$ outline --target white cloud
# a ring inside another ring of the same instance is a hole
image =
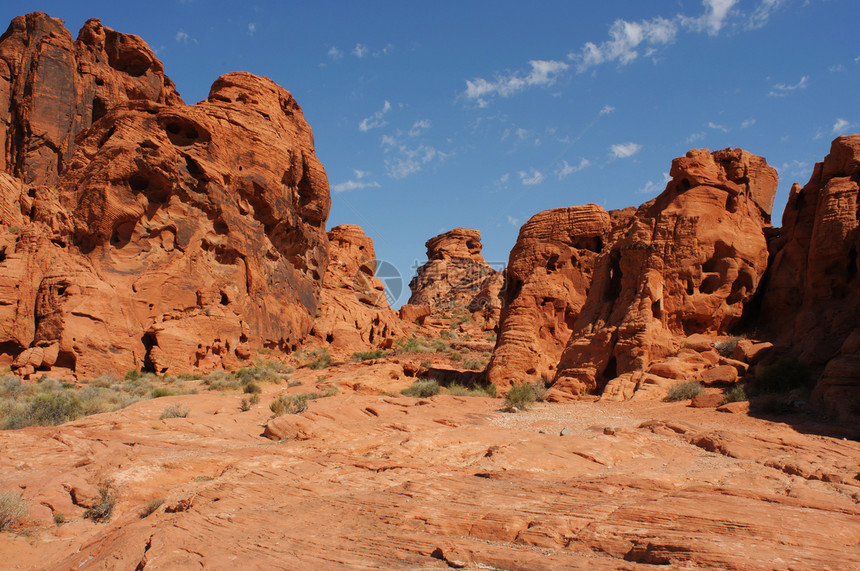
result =
[[[811,172],[812,165],[808,162],[796,160],[789,162],[783,163],[780,169],[780,177],[790,177],[794,178],[798,177],[809,176]]]
[[[369,50],[367,45],[359,43],[358,42],[352,52],[356,57],[361,58],[365,57],[368,54]]]
[[[831,132],[835,135],[840,135],[845,134],[851,125],[850,122],[842,118],[838,118],[834,124]]]
[[[832,73],[838,73],[846,71],[846,70],[845,66],[841,64],[837,64],[832,66],[828,68],[828,71]]]
[[[383,116],[392,108],[390,102],[386,100],[381,110],[376,112],[372,115],[362,120],[359,125],[359,130],[364,132],[384,126],[388,123],[383,120]]]
[[[611,154],[616,158],[628,158],[634,155],[640,151],[642,147],[638,143],[629,142],[629,143],[617,144],[611,145]]]
[[[745,120],[741,123],[741,129],[745,129],[752,126],[756,123],[756,119],[754,118],[750,118]]]
[[[384,152],[388,155],[384,162],[388,176],[398,179],[406,177],[421,170],[423,166],[435,160],[443,161],[452,155],[443,152],[430,145],[420,144],[414,147],[410,147],[391,135],[385,135],[381,140],[384,147]]]
[[[467,87],[464,95],[468,98],[474,100],[482,107],[487,106],[487,98],[495,96],[508,97],[529,87],[536,86],[548,86],[554,84],[560,74],[569,68],[569,65],[560,61],[530,60],[531,72],[524,76],[518,73],[497,76],[494,81],[478,78],[466,81]]]
[[[531,168],[529,172],[521,171],[518,174],[521,180],[522,184],[530,186],[540,184],[544,179],[544,174],[541,172],[533,168]]]
[[[686,144],[691,144],[704,139],[706,137],[706,133],[704,132],[698,132],[690,135],[686,140]]]
[[[715,122],[710,122],[709,121],[708,126],[710,129],[717,130],[721,131],[725,133],[729,132],[729,129],[722,125],[714,123]]]
[[[652,194],[656,193],[661,192],[665,189],[666,183],[668,183],[671,178],[668,173],[663,173],[662,178],[662,183],[652,181],[648,181],[645,186],[635,192],[638,194]]]
[[[763,27],[767,22],[772,14],[774,13],[785,4],[785,0],[762,0],[758,7],[756,9],[749,17],[745,25],[746,29],[751,30]]]
[[[724,26],[732,8],[740,1],[738,0],[703,0],[702,3],[705,7],[705,13],[696,18],[691,18],[681,15],[680,20],[684,26],[696,32],[706,32],[712,36],[716,36]]]
[[[177,33],[175,37],[175,41],[185,43],[189,43],[187,42],[191,39],[187,33],[180,29]]]
[[[354,169],[355,178],[332,186],[331,190],[337,193],[368,188],[380,188],[381,186],[377,181],[364,181],[371,173],[362,170]]]
[[[562,167],[558,170],[556,172],[559,180],[562,180],[571,174],[578,172],[586,168],[591,164],[589,160],[585,158],[582,158],[578,165],[569,165],[567,161],[563,161]]]
[[[579,53],[572,53],[567,56],[576,62],[577,71],[582,72],[591,67],[605,63],[617,61],[622,65],[628,64],[639,57],[639,47],[643,46],[648,49],[669,44],[675,40],[678,30],[677,24],[673,21],[660,17],[649,20],[630,22],[619,19],[612,24],[609,31],[610,39],[599,44],[587,42]]]
[[[428,119],[423,119],[415,122],[408,132],[409,136],[416,136],[420,134],[431,127],[431,121]]]
[[[253,36],[255,34],[256,30],[256,23],[252,22],[248,24],[248,31],[249,35]]]
[[[507,219],[510,224],[514,226],[519,226],[520,220],[519,218],[516,218],[509,215],[508,217],[507,215]]]
[[[788,95],[795,91],[806,88],[808,84],[809,76],[802,76],[800,80],[795,84],[789,84],[781,83],[774,85],[769,94],[770,96],[779,97],[783,97]]]
[[[329,49],[328,54],[329,58],[336,61],[337,60],[341,59],[343,56],[343,52],[336,47],[337,46],[333,46]]]
[[[615,107],[609,105],[605,105],[600,111],[599,114],[600,116],[607,115],[614,113],[616,109]]]

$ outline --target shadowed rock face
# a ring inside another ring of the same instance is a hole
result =
[[[0,286],[5,302],[0,307],[0,350],[22,374],[59,367],[82,377],[141,368],[167,373],[215,368],[249,356],[255,348],[294,348],[310,330],[327,261],[327,239],[324,229],[330,203],[326,174],[314,153],[312,132],[291,94],[270,80],[245,73],[230,73],[216,80],[206,101],[185,107],[142,40],[111,31],[90,20],[81,32],[78,50],[101,66],[91,74],[83,63],[61,58],[50,59],[57,72],[34,83],[41,94],[64,93],[70,76],[75,89],[89,81],[106,90],[104,111],[91,126],[85,119],[67,126],[61,113],[53,119],[61,132],[48,144],[31,128],[35,120],[48,121],[23,102],[4,133],[29,148],[51,148],[58,152],[40,157],[15,149],[0,180],[2,222],[6,227],[0,238]],[[66,31],[42,14],[17,18],[0,45],[6,63],[21,34],[44,39],[71,45]],[[16,73],[1,96],[17,97],[17,85],[24,79]]]
[[[791,191],[779,235],[772,240],[770,246],[774,254],[763,299],[759,324],[770,332],[779,343],[789,346],[799,360],[819,367],[827,364],[813,397],[831,413],[846,413],[852,396],[860,391],[860,287],[858,257],[860,246],[860,199],[860,134],[836,138],[823,162],[816,164],[809,182],[802,188],[796,183]]]

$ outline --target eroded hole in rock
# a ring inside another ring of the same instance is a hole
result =
[[[326,337],[326,341],[327,343],[331,343],[334,341],[333,334],[327,334]]]
[[[222,220],[216,220],[213,225],[213,229],[216,233],[220,234],[225,235],[229,233],[229,228],[227,224]]]
[[[185,155],[185,163],[186,169],[190,175],[199,180],[206,180],[207,178],[203,170],[200,166],[198,162],[191,157]]]
[[[101,78],[96,78],[95,81],[95,85],[99,86],[103,86],[104,84],[104,80]]]
[[[753,278],[748,274],[742,271],[733,283],[731,291],[726,300],[728,305],[733,305],[747,298],[749,293],[753,291]]]
[[[157,341],[155,335],[152,333],[145,333],[142,337],[141,341],[145,349],[145,354],[143,362],[142,372],[156,373],[155,366],[151,358],[151,352],[154,347],[157,346]]]
[[[620,252],[614,250],[611,254],[611,263],[609,279],[609,283],[605,292],[605,297],[606,301],[614,301],[620,296],[621,290],[622,273],[620,267]]]
[[[601,388],[605,386],[609,381],[617,377],[617,360],[615,356],[611,356],[606,365],[601,375],[602,382],[601,384]]]
[[[0,263],[4,262],[7,258],[6,253],[6,246],[3,246],[0,250]]]
[[[658,320],[662,319],[663,315],[662,306],[662,300],[657,300],[652,303],[651,309],[653,317]]]
[[[691,182],[686,178],[682,178],[680,182],[680,187],[682,191],[684,191],[689,190],[692,186]]]
[[[551,256],[546,265],[546,269],[551,273],[558,270],[558,265],[559,257],[558,253]]]
[[[170,117],[160,117],[159,122],[160,126],[164,129],[171,143],[177,146],[189,146],[199,142],[208,142],[211,137],[209,132],[201,125],[187,117],[168,116]]]
[[[132,221],[130,222],[124,222],[115,227],[111,235],[110,242],[113,247],[121,248],[128,244],[132,236],[136,223],[137,222]]]
[[[738,209],[739,204],[738,203],[738,197],[733,195],[729,195],[726,202],[725,208],[728,212],[732,213],[736,213]]]
[[[712,274],[707,275],[700,285],[699,287],[699,291],[704,294],[710,294],[714,293],[719,290],[722,284],[722,281],[719,275],[711,273]]]
[[[94,123],[104,116],[107,112],[107,107],[106,103],[102,98],[97,96],[93,99],[92,104],[91,123]]]
[[[228,297],[225,292],[221,292],[220,295],[220,304],[223,305],[229,305],[230,302]]]
[[[599,236],[595,236],[593,237],[579,237],[572,240],[571,245],[575,248],[588,250],[595,253],[600,253],[603,248],[603,239]]]

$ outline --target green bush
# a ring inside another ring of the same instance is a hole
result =
[[[243,392],[246,394],[257,394],[263,392],[260,386],[253,382],[250,382],[243,385]]]
[[[458,362],[463,360],[462,356],[459,352],[455,351],[453,352],[452,352],[450,356],[450,360],[453,361]]]
[[[310,355],[313,359],[308,364],[308,368],[315,370],[326,368],[331,365],[332,359],[328,351],[325,347],[322,347],[311,351]]]
[[[531,384],[532,391],[534,392],[536,401],[539,402],[545,402],[548,391],[548,388],[546,382],[542,380],[539,380]]]
[[[465,369],[475,371],[483,369],[484,364],[482,361],[475,359],[466,359],[463,364]]]
[[[32,424],[47,426],[55,426],[79,418],[82,414],[80,401],[75,395],[65,391],[60,392],[44,392],[37,395],[30,403],[28,414]]]
[[[718,341],[714,344],[714,347],[718,352],[721,356],[729,358],[732,357],[734,351],[739,341],[743,339],[743,337],[735,336],[724,340]]]
[[[705,393],[703,387],[700,382],[692,381],[684,381],[675,384],[667,390],[667,395],[664,400],[667,401],[674,401],[687,400],[692,399],[694,396]]]
[[[402,395],[418,398],[425,398],[438,395],[440,391],[440,387],[437,381],[433,380],[420,379],[414,382],[411,386],[401,391]]]
[[[99,485],[99,502],[84,512],[83,517],[99,523],[107,522],[111,516],[117,500],[116,491],[111,480],[106,480]]]
[[[5,531],[17,525],[20,525],[27,516],[28,512],[28,507],[22,496],[18,493],[10,492],[0,492],[0,531]]]
[[[387,353],[382,349],[376,349],[376,350],[357,352],[353,353],[352,359],[356,361],[362,361],[378,359],[384,357]]]
[[[798,389],[809,388],[812,381],[811,371],[807,365],[788,359],[781,359],[771,365],[758,366],[755,371],[753,386],[757,393],[783,393]]]
[[[505,398],[505,408],[510,409],[514,407],[524,410],[536,402],[535,392],[530,384],[524,382],[520,384],[513,384]]]
[[[734,402],[738,402],[747,401],[748,399],[744,389],[742,386],[737,385],[726,392],[723,398],[723,404]]]
[[[151,390],[151,398],[159,398],[164,397],[175,396],[176,392],[170,389],[162,387],[158,387]]]
[[[270,404],[270,409],[275,416],[280,416],[286,414],[298,414],[307,410],[309,401],[312,395],[305,393],[292,395],[281,395]]]

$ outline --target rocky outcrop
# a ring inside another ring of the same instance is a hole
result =
[[[521,229],[516,243],[511,252],[506,272],[507,279],[496,347],[487,369],[488,380],[504,388],[514,382],[531,381],[542,378],[549,380],[554,377],[556,366],[586,299],[591,283],[594,263],[609,239],[613,224],[612,217],[598,205],[589,205],[549,210],[533,216]]]
[[[390,308],[384,282],[376,277],[377,265],[373,242],[359,226],[346,224],[334,227],[328,232],[329,246],[329,263],[321,295],[319,308],[312,333],[320,342],[329,344],[332,350],[346,353],[390,346],[394,338],[403,334],[398,315]]]
[[[312,133],[292,95],[269,80],[246,73],[230,73],[216,80],[206,101],[185,107],[149,49],[137,38],[116,33],[91,20],[86,24],[74,49],[57,21],[35,13],[15,20],[0,45],[7,66],[24,33],[36,55],[21,55],[36,79],[15,71],[7,92],[17,113],[5,129],[6,140],[25,141],[13,151],[2,179],[0,254],[0,353],[21,374],[58,368],[85,377],[135,368],[170,374],[229,365],[263,347],[289,349],[296,346],[311,329],[327,261],[327,239],[324,229],[330,203],[326,173],[315,156]],[[67,125],[65,111],[38,111],[51,94],[74,93],[89,80],[103,92],[105,110]],[[31,108],[15,99],[21,82],[34,85]],[[67,58],[59,43],[103,66],[95,67]],[[57,132],[33,129],[35,120],[53,122]]]
[[[777,182],[776,171],[758,157],[736,148],[719,151],[694,150],[673,161],[670,181],[662,194],[639,208],[625,232],[603,251],[595,266],[593,284],[558,367],[554,390],[575,394],[602,390],[608,381],[626,373],[645,370],[650,363],[679,352],[682,338],[696,333],[723,334],[740,320],[744,306],[753,296],[767,265],[767,247],[763,228],[768,224]]]
[[[809,182],[802,188],[797,183],[793,186],[783,216],[782,227],[770,243],[773,256],[758,322],[779,344],[785,346],[798,360],[825,370],[814,392],[815,400],[830,413],[845,413],[853,395],[860,394],[860,342],[860,286],[858,256],[860,241],[860,135],[836,138],[823,162],[816,164]]]
[[[6,171],[30,184],[55,185],[74,154],[76,137],[118,104],[129,101],[146,101],[174,105],[183,103],[173,84],[164,73],[162,64],[143,40],[136,36],[120,33],[105,27],[96,19],[87,20],[75,42],[60,20],[38,12],[15,18],[0,39],[0,147],[4,154]]]
[[[479,230],[457,228],[430,239],[426,243],[428,262],[418,268],[416,277],[409,284],[412,293],[408,304],[429,306],[434,310],[466,308],[473,312],[481,312],[489,321],[488,327],[492,328],[496,323],[501,305],[500,294],[504,280],[503,274],[489,265],[480,253],[483,247]]]

